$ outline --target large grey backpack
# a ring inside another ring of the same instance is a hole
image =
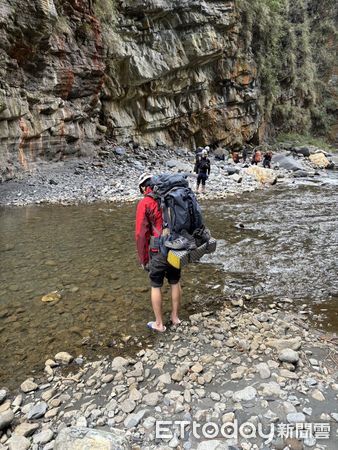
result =
[[[150,184],[152,188],[153,192],[152,196],[157,200],[162,211],[163,219],[163,228],[169,229],[169,235],[167,239],[173,240],[180,236],[183,230],[192,235],[194,231],[202,227],[203,223],[202,212],[195,195],[189,186],[188,180],[186,175],[178,174],[172,174],[162,174],[152,177]]]

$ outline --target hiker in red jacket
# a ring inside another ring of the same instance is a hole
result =
[[[162,306],[162,294],[161,289],[163,285],[164,278],[166,277],[171,287],[172,310],[171,317],[173,325],[179,324],[180,320],[178,314],[181,301],[181,290],[180,281],[181,271],[175,268],[168,263],[165,256],[159,251],[158,238],[161,236],[163,223],[162,214],[157,201],[152,197],[152,190],[150,186],[151,174],[142,174],[139,180],[139,188],[144,197],[137,205],[136,217],[135,236],[138,255],[141,266],[144,270],[149,271],[149,275],[151,287],[151,301],[155,317],[155,322],[148,322],[147,327],[157,331],[164,332],[166,328],[163,323]]]

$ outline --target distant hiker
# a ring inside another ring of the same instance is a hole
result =
[[[272,153],[273,152],[269,151],[264,154],[263,163],[263,167],[266,168],[271,168]]]
[[[235,164],[239,163],[240,161],[239,152],[237,151],[233,151],[232,154],[232,158]]]
[[[207,148],[209,148],[210,147],[206,147],[202,152],[201,156],[196,164],[197,182],[196,190],[199,191],[200,184],[202,184],[202,192],[205,192],[205,188],[206,182],[207,179],[210,174],[210,161],[208,157],[208,152]]]
[[[165,256],[161,252],[154,242],[161,236],[163,224],[162,212],[158,203],[152,195],[153,191],[150,185],[152,175],[148,174],[143,174],[139,179],[139,188],[144,197],[137,205],[135,230],[135,236],[138,255],[141,265],[144,270],[149,271],[149,275],[151,287],[151,301],[156,321],[147,323],[148,327],[157,331],[164,332],[166,328],[163,323],[162,308],[162,294],[161,289],[163,285],[164,278],[166,277],[171,287],[171,295],[172,305],[171,320],[174,325],[180,324],[180,320],[178,316],[181,300],[181,289],[180,282],[181,270],[175,268],[168,263]]]
[[[203,147],[197,147],[196,151],[195,152],[195,159],[194,172],[197,173],[198,173],[198,168],[197,170],[198,163],[202,155]]]
[[[257,165],[260,161],[261,163],[262,157],[262,156],[261,152],[257,149],[255,149],[253,154],[251,163],[255,165]]]
[[[244,146],[242,150],[242,155],[243,163],[245,163],[247,158],[248,152],[246,147]]]

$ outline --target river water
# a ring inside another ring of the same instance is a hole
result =
[[[0,346],[0,385],[14,387],[28,376],[41,373],[45,361],[59,351],[68,351],[74,355],[82,354],[89,358],[131,352],[143,345],[151,345],[155,336],[145,328],[146,322],[152,319],[147,276],[137,265],[133,236],[135,204],[94,204],[82,206],[39,206],[0,209]],[[314,326],[338,332],[337,304],[338,294],[337,267],[338,183],[337,174],[333,173],[324,179],[297,182],[251,193],[202,204],[207,224],[218,241],[217,253],[204,258],[200,264],[187,267],[183,274],[184,303],[181,317],[186,318],[193,312],[214,307],[243,293],[250,294],[254,302],[269,303],[286,297],[293,300],[291,307],[305,312]],[[41,297],[56,290],[62,297],[57,303],[43,303]],[[169,315],[169,302],[165,301],[165,315]],[[168,297],[168,287],[163,294]]]

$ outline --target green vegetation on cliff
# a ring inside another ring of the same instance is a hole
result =
[[[328,83],[333,71],[337,45],[337,34],[335,24],[335,15],[336,3],[332,0],[319,2],[312,0],[237,0],[237,4],[242,20],[242,33],[245,46],[252,49],[258,68],[258,76],[261,88],[260,107],[263,123],[271,124],[270,131],[281,132],[313,133],[319,135],[327,135],[330,127],[333,123],[337,107],[332,89],[328,88]]]

